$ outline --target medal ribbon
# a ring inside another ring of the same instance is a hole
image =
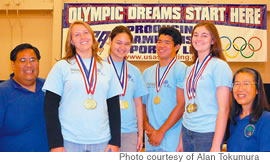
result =
[[[190,100],[193,96],[194,99],[196,95],[196,89],[198,81],[207,65],[211,59],[213,57],[210,55],[211,54],[207,55],[205,59],[203,61],[199,68],[198,67],[199,64],[199,63],[198,59],[197,59],[195,64],[192,69],[187,79],[186,86],[188,99]],[[197,71],[197,67],[198,69]]]
[[[76,53],[75,59],[76,57],[76,61],[79,67],[83,77],[87,93],[87,94],[91,93],[93,95],[95,91],[97,80],[97,72],[96,59],[92,56],[91,62],[88,71],[81,57],[77,54]]]
[[[107,56],[108,63],[112,65],[115,72],[118,78],[120,84],[122,88],[122,96],[125,96],[126,91],[127,87],[127,64],[125,58],[123,60],[122,66],[120,72],[120,76],[118,75],[117,70],[113,61],[111,57],[111,56],[110,54],[108,58]]]
[[[162,79],[158,79],[160,78],[160,66],[159,62],[156,68],[156,88],[157,92],[159,92],[162,85],[167,75],[171,68],[174,64],[176,61],[176,57],[174,57],[167,66],[161,78]]]

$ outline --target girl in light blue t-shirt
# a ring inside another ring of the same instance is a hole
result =
[[[178,151],[197,152],[204,152],[215,151],[220,152],[227,123],[229,111],[230,90],[232,81],[232,71],[226,62],[221,49],[221,43],[217,29],[213,23],[206,21],[202,21],[195,26],[192,32],[191,39],[191,53],[195,54],[194,64],[190,66],[187,70],[184,84],[185,100],[185,111],[183,117],[183,126],[178,147]]]
[[[97,56],[98,47],[98,43],[95,39],[93,31],[87,23],[80,21],[76,21],[70,25],[67,36],[66,45],[66,56],[55,64],[49,74],[42,90],[46,91],[44,108],[47,125],[48,138],[50,150],[54,152],[63,151],[82,152],[119,151],[120,141],[120,119],[119,96],[122,92],[121,87],[119,86],[117,78],[114,74],[109,64],[103,61]]]
[[[114,73],[118,78],[118,83],[122,88],[122,94],[120,97],[121,121],[121,143],[120,152],[132,152],[141,151],[143,144],[143,117],[142,100],[142,96],[147,95],[147,90],[145,85],[141,74],[138,68],[131,64],[125,59],[130,50],[133,41],[133,37],[130,31],[127,27],[123,26],[116,26],[112,31],[110,35],[110,48],[109,55],[106,59],[111,66],[111,69],[113,69]]]

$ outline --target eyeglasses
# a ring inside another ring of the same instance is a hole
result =
[[[35,63],[39,62],[38,61],[38,59],[36,58],[27,58],[29,59],[25,58],[21,58],[17,60],[20,64],[22,64],[26,65],[28,62],[32,64]]]
[[[233,88],[240,88],[241,85],[243,89],[247,89],[248,88],[252,85],[256,85],[257,83],[244,82],[240,83],[242,82],[234,82],[233,84]]]

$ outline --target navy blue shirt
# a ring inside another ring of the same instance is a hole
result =
[[[250,116],[247,116],[242,119],[240,119],[239,115],[236,119],[237,125],[233,125],[231,122],[230,129],[230,137],[227,144],[227,151],[230,152],[266,152],[270,151],[270,112],[264,111],[264,112],[258,121],[254,124],[249,123]]]
[[[38,78],[36,81],[36,91],[32,92],[24,88],[13,80],[14,74],[10,74],[10,79],[4,82],[0,83],[0,152],[42,152],[49,151],[46,131],[46,127],[44,113],[43,109],[44,101],[44,93],[41,89],[44,83],[44,80]]]

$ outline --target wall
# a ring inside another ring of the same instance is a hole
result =
[[[10,51],[18,44],[24,42],[28,42],[38,47],[40,50],[42,57],[40,64],[40,77],[45,78],[56,60],[60,58],[61,48],[61,20],[63,3],[70,3],[74,2],[77,3],[81,2],[90,3],[95,3],[98,1],[90,0],[0,0],[0,24],[1,28],[0,33],[0,47],[1,51],[0,60],[0,80],[4,80],[9,78],[9,74],[12,72],[10,67],[9,56]],[[252,67],[258,70],[261,74],[265,83],[270,83],[270,73],[266,70],[270,69],[270,61],[268,58],[268,61],[263,63],[228,63],[234,72],[238,69],[245,66]],[[270,26],[270,1],[266,0],[245,0],[245,3],[241,0],[228,0],[227,2],[219,1],[220,4],[268,4],[267,19],[267,25]],[[149,1],[145,0],[141,1],[127,0],[101,0],[99,3],[152,3],[180,3],[178,0],[169,0]],[[141,71],[157,62],[137,62],[133,61],[132,63],[140,68]],[[216,4],[218,0],[200,0],[200,4]],[[198,3],[196,0],[182,0],[181,3]],[[270,31],[267,29],[267,36],[270,37]],[[270,47],[270,41],[268,41],[268,47]],[[269,49],[268,51],[268,57],[269,55]]]

